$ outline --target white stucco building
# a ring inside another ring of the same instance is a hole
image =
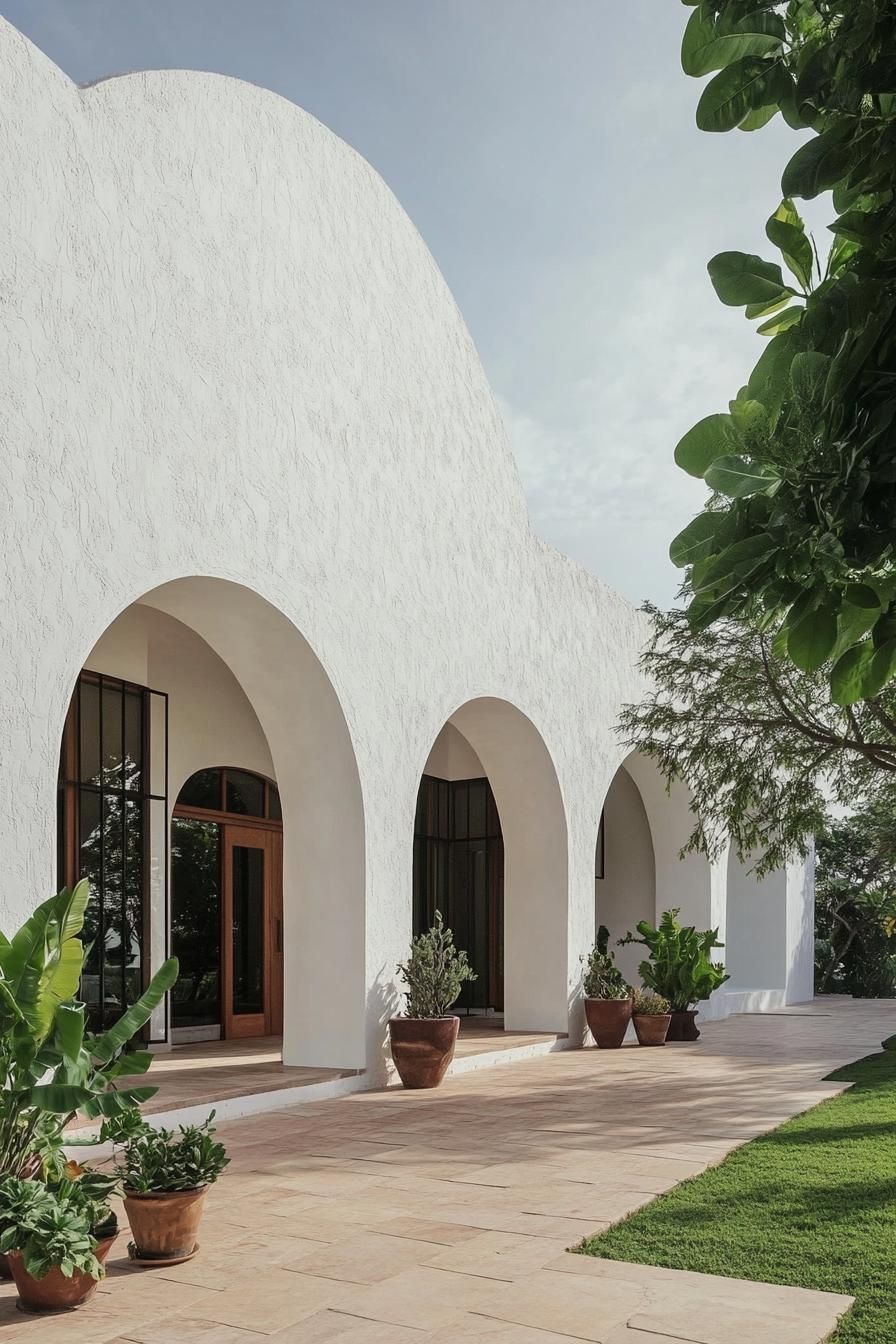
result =
[[[127,75],[80,89],[14,29],[0,21],[0,442],[3,450],[0,771],[1,928],[8,930],[63,879],[87,872],[98,890],[95,951],[84,989],[96,1015],[112,1015],[172,946],[185,969],[179,995],[153,1025],[156,1040],[282,1032],[286,1062],[382,1073],[386,1020],[395,1007],[394,966],[436,902],[446,905],[481,974],[467,1007],[503,1013],[507,1027],[582,1035],[579,958],[593,940],[596,915],[616,935],[673,904],[699,926],[720,926],[733,979],[710,1009],[716,1014],[812,997],[812,891],[809,870],[782,871],[757,886],[736,863],[677,858],[691,823],[685,786],[667,793],[649,761],[627,758],[613,730],[621,704],[639,697],[643,618],[603,584],[534,536],[507,437],[467,329],[426,247],[390,191],[366,162],[310,116],[276,95],[229,78],[173,71]]]

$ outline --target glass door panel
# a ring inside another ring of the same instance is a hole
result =
[[[270,972],[272,909],[272,870],[269,834],[264,830],[225,824],[224,829],[224,931],[223,988],[224,1034],[230,1037],[265,1035],[271,1031]]]

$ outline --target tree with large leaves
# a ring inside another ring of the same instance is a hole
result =
[[[151,1052],[133,1048],[131,1043],[177,979],[178,964],[172,957],[161,967],[144,992],[107,1031],[97,1035],[86,1031],[84,1004],[76,1000],[84,961],[84,949],[80,938],[89,896],[88,882],[83,881],[44,902],[10,940],[0,933],[0,1175],[18,1175],[41,1148],[58,1144],[65,1124],[79,1112],[88,1118],[116,1118],[152,1097],[157,1089],[120,1081],[144,1074],[152,1061]]]
[[[851,814],[832,819],[817,838],[816,903],[816,987],[818,992],[845,991],[857,997],[890,997],[896,994],[896,832],[893,825],[894,803],[891,790],[885,790],[880,797]]]
[[[695,632],[732,617],[777,635],[774,653],[811,678],[823,671],[836,706],[874,700],[896,675],[896,73],[896,4],[888,0],[685,0],[693,9],[682,43],[682,66],[689,76],[710,76],[697,106],[697,124],[706,131],[757,130],[779,114],[796,130],[811,130],[783,170],[781,200],[767,221],[766,234],[782,262],[727,250],[709,261],[709,277],[722,303],[742,309],[768,343],[748,380],[723,412],[703,418],[678,444],[675,460],[687,473],[703,478],[712,493],[706,507],[671,544],[671,559],[686,571],[690,622]],[[793,202],[833,192],[832,245],[821,259]]]

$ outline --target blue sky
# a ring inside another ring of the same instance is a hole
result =
[[[460,305],[502,406],[538,532],[631,598],[671,602],[678,580],[666,557],[667,543],[702,503],[703,489],[674,468],[671,454],[680,435],[702,415],[725,408],[762,348],[739,312],[717,304],[706,275],[705,262],[717,250],[765,251],[763,222],[776,206],[780,171],[796,144],[779,119],[759,134],[706,135],[693,126],[699,84],[681,74],[677,52],[688,9],[672,0],[171,0],[0,0],[3,13],[78,82],[141,68],[186,67],[229,73],[275,90],[309,110],[363,154],[390,185],[428,243]]]

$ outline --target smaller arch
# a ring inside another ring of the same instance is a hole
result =
[[[546,743],[532,719],[507,700],[483,696],[465,703],[452,713],[437,736],[422,772],[425,781],[486,784],[488,789],[479,789],[472,806],[483,809],[482,889],[490,912],[491,929],[478,931],[501,939],[502,946],[478,954],[500,964],[504,1024],[507,1029],[566,1033],[569,1023],[570,991],[568,961],[568,847],[566,814],[556,770]],[[495,885],[500,878],[500,918],[496,918]],[[467,835],[455,835],[456,844],[469,847]],[[491,795],[496,815],[489,821]],[[418,868],[417,908],[421,908]],[[500,867],[494,860],[500,843]]]

